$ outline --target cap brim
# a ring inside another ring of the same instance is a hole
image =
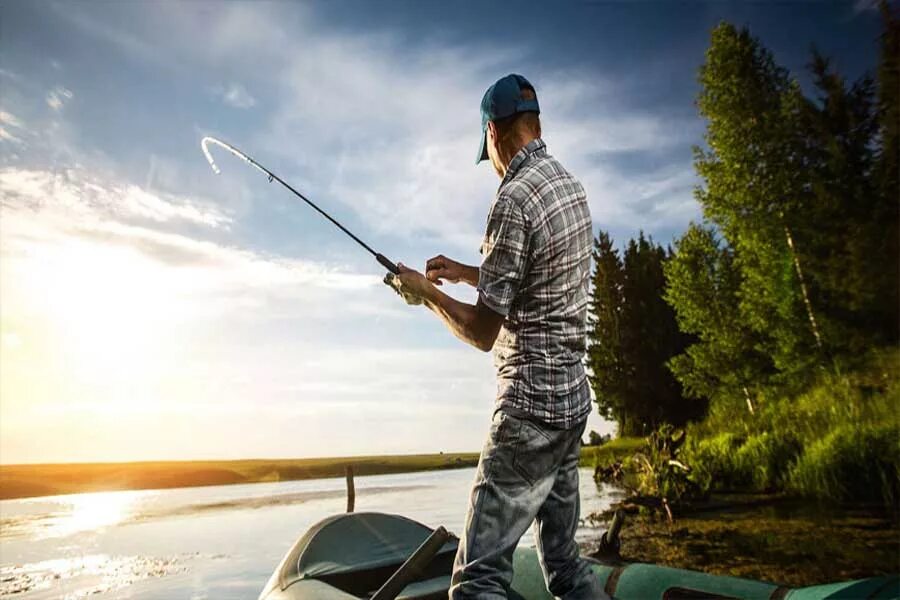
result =
[[[482,133],[481,140],[478,153],[476,160],[476,165],[483,161],[489,159],[486,144],[486,129],[484,129]]]

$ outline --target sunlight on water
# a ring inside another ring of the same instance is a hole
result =
[[[92,531],[117,524],[127,520],[134,513],[139,502],[155,492],[135,491],[107,492],[91,493],[60,497],[61,510],[45,523],[39,537],[61,537],[81,532]]]
[[[142,580],[167,576],[185,571],[182,557],[159,558],[135,556],[122,556],[112,557],[105,554],[97,554],[61,559],[55,559],[22,565],[0,566],[0,598],[26,593],[36,594],[45,591],[41,596],[47,598],[63,598],[70,600],[119,590]]]
[[[344,478],[329,479],[160,490],[108,492],[0,501],[0,599],[47,600],[94,598],[108,600],[123,598],[214,598],[218,600],[241,600],[256,597],[286,552],[309,527],[324,517],[346,510]],[[399,513],[432,527],[442,525],[457,533],[463,528],[474,467],[448,471],[358,477],[356,481],[356,510]],[[606,489],[598,490],[588,469],[581,470],[582,515],[605,510],[621,491]],[[600,525],[586,520],[579,529],[577,541],[590,544],[600,538]],[[521,541],[528,547],[534,543],[530,530]]]

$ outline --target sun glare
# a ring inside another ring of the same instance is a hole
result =
[[[43,532],[45,537],[62,537],[76,533],[93,531],[125,522],[134,514],[140,500],[151,492],[141,491],[119,491],[115,492],[107,492],[80,494],[59,498],[61,509],[57,516]]]
[[[4,264],[4,294],[8,304],[4,324],[4,344],[40,349],[49,378],[57,376],[71,382],[106,385],[122,381],[140,381],[146,374],[154,372],[167,355],[178,314],[185,299],[171,269],[147,258],[135,249],[113,244],[71,238],[56,243],[34,244],[27,247],[27,252]]]

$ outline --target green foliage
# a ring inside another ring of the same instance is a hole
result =
[[[694,494],[697,488],[689,477],[690,467],[680,460],[680,451],[685,439],[685,430],[677,430],[667,424],[650,434],[645,451],[633,454],[628,463],[628,467],[635,475],[636,487],[635,491],[642,495],[660,498],[668,505],[679,502]]]
[[[589,346],[587,354],[591,373],[591,385],[595,392],[598,411],[604,418],[617,421],[620,425],[619,434],[625,434],[625,428],[621,427],[626,418],[623,408],[625,404],[624,369],[621,359],[620,317],[624,307],[623,284],[623,264],[607,232],[600,231],[594,243],[594,260],[593,287],[589,320]]]
[[[666,361],[684,349],[687,339],[678,328],[672,308],[662,299],[665,282],[663,267],[669,255],[663,248],[640,234],[637,240],[630,240],[621,260],[607,233],[601,231],[595,242],[595,265],[588,356],[591,373],[591,381],[600,414],[617,421],[622,435],[644,435],[663,423],[680,425],[702,414],[705,403],[685,399],[679,384],[666,367]]]
[[[699,110],[707,123],[704,148],[695,148],[695,167],[704,184],[696,190],[705,223],[691,225],[670,253],[642,238],[629,242],[622,259],[604,232],[597,240],[590,364],[600,413],[619,422],[620,431],[644,434],[663,423],[684,423],[708,405],[704,421],[689,423],[685,458],[691,469],[685,480],[699,489],[783,490],[823,499],[880,499],[894,507],[900,498],[900,353],[895,349],[900,336],[900,24],[897,13],[883,1],[884,31],[877,80],[865,77],[849,84],[814,50],[809,66],[816,93],[807,98],[798,83],[750,33],[725,23],[715,28],[700,74]],[[668,472],[666,460],[654,454],[656,441],[630,463],[641,489],[676,496],[687,472]],[[664,361],[680,388],[662,379],[658,367]],[[660,296],[674,309],[669,314],[657,304]]]
[[[783,488],[786,477],[802,448],[798,440],[789,432],[780,431],[776,433],[765,432],[748,438],[735,454],[734,461],[738,470],[746,479],[742,487],[755,491],[765,492],[778,490]]]
[[[719,400],[751,397],[778,387],[785,392],[799,392],[825,368],[844,369],[869,347],[899,340],[900,268],[900,190],[897,186],[897,105],[897,70],[898,22],[885,5],[884,49],[878,84],[866,76],[849,86],[815,50],[809,66],[818,97],[806,98],[797,82],[749,32],[724,23],[715,29],[700,74],[699,110],[707,121],[706,148],[695,150],[695,168],[705,183],[696,193],[710,228],[693,225],[676,245],[677,254],[667,267],[667,299],[677,311],[679,327],[698,336],[698,342],[670,363],[674,373],[689,393]],[[732,373],[721,365],[741,365]]]
[[[798,86],[789,79],[787,71],[777,65],[772,54],[745,30],[738,31],[732,25],[722,24],[713,31],[711,44],[700,72],[701,93],[698,98],[699,111],[707,120],[707,149],[695,149],[695,168],[706,184],[696,194],[706,218],[721,231],[731,251],[733,266],[738,271],[736,293],[739,322],[757,335],[756,348],[771,359],[783,378],[796,378],[807,372],[816,360],[815,337],[808,320],[794,260],[796,256],[788,244],[792,219],[805,192],[804,181],[800,178],[802,153],[795,133],[798,128]]]
[[[714,410],[704,422],[690,425],[684,454],[685,462],[692,467],[691,479],[702,489],[723,490],[786,491],[827,501],[855,500],[882,501],[889,507],[896,506],[900,498],[900,413],[900,350],[873,351],[851,374],[837,376],[826,373],[807,391],[791,397],[762,398],[760,411],[754,416],[744,411]]]
[[[835,500],[857,500],[883,502],[885,506],[896,508],[900,499],[900,425],[895,423],[877,425],[869,424],[863,427],[847,425],[830,432],[823,438],[812,443],[805,451],[791,471],[787,488],[805,496]]]
[[[703,490],[715,490],[730,489],[736,487],[736,483],[746,480],[739,472],[733,459],[735,452],[740,446],[743,440],[734,434],[728,432],[705,438],[696,438],[689,433],[688,442],[685,449],[685,459],[692,467],[691,479]]]
[[[695,342],[682,354],[670,360],[669,367],[691,397],[712,399],[716,403],[736,402],[743,408],[749,395],[765,384],[774,371],[771,359],[761,351],[762,337],[747,326],[741,314],[739,304],[740,273],[735,265],[733,250],[722,244],[713,230],[693,224],[676,244],[676,252],[664,267],[668,283],[664,299],[673,306],[680,330],[694,335]]]

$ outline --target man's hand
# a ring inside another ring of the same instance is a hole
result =
[[[388,273],[385,277],[384,282],[394,288],[408,304],[414,305],[423,304],[440,317],[457,337],[483,351],[490,351],[505,320],[504,316],[487,307],[480,298],[476,305],[466,304],[456,300],[441,291],[425,276],[418,272],[398,263],[399,274]],[[458,279],[462,281],[470,281],[466,275],[466,269],[472,269],[476,272],[473,285],[477,285],[477,268],[459,265],[463,270],[464,276]]]
[[[462,281],[468,283],[474,287],[478,285],[478,268],[469,266],[457,262],[442,255],[439,255],[430,259],[426,263],[426,269],[425,276],[427,280],[437,285],[442,285],[442,279],[454,284]]]
[[[434,286],[420,273],[403,265],[402,263],[398,263],[399,274],[384,278],[385,282],[395,289],[408,304],[413,305],[418,305],[423,303],[424,299],[428,298],[430,293],[434,290]]]

